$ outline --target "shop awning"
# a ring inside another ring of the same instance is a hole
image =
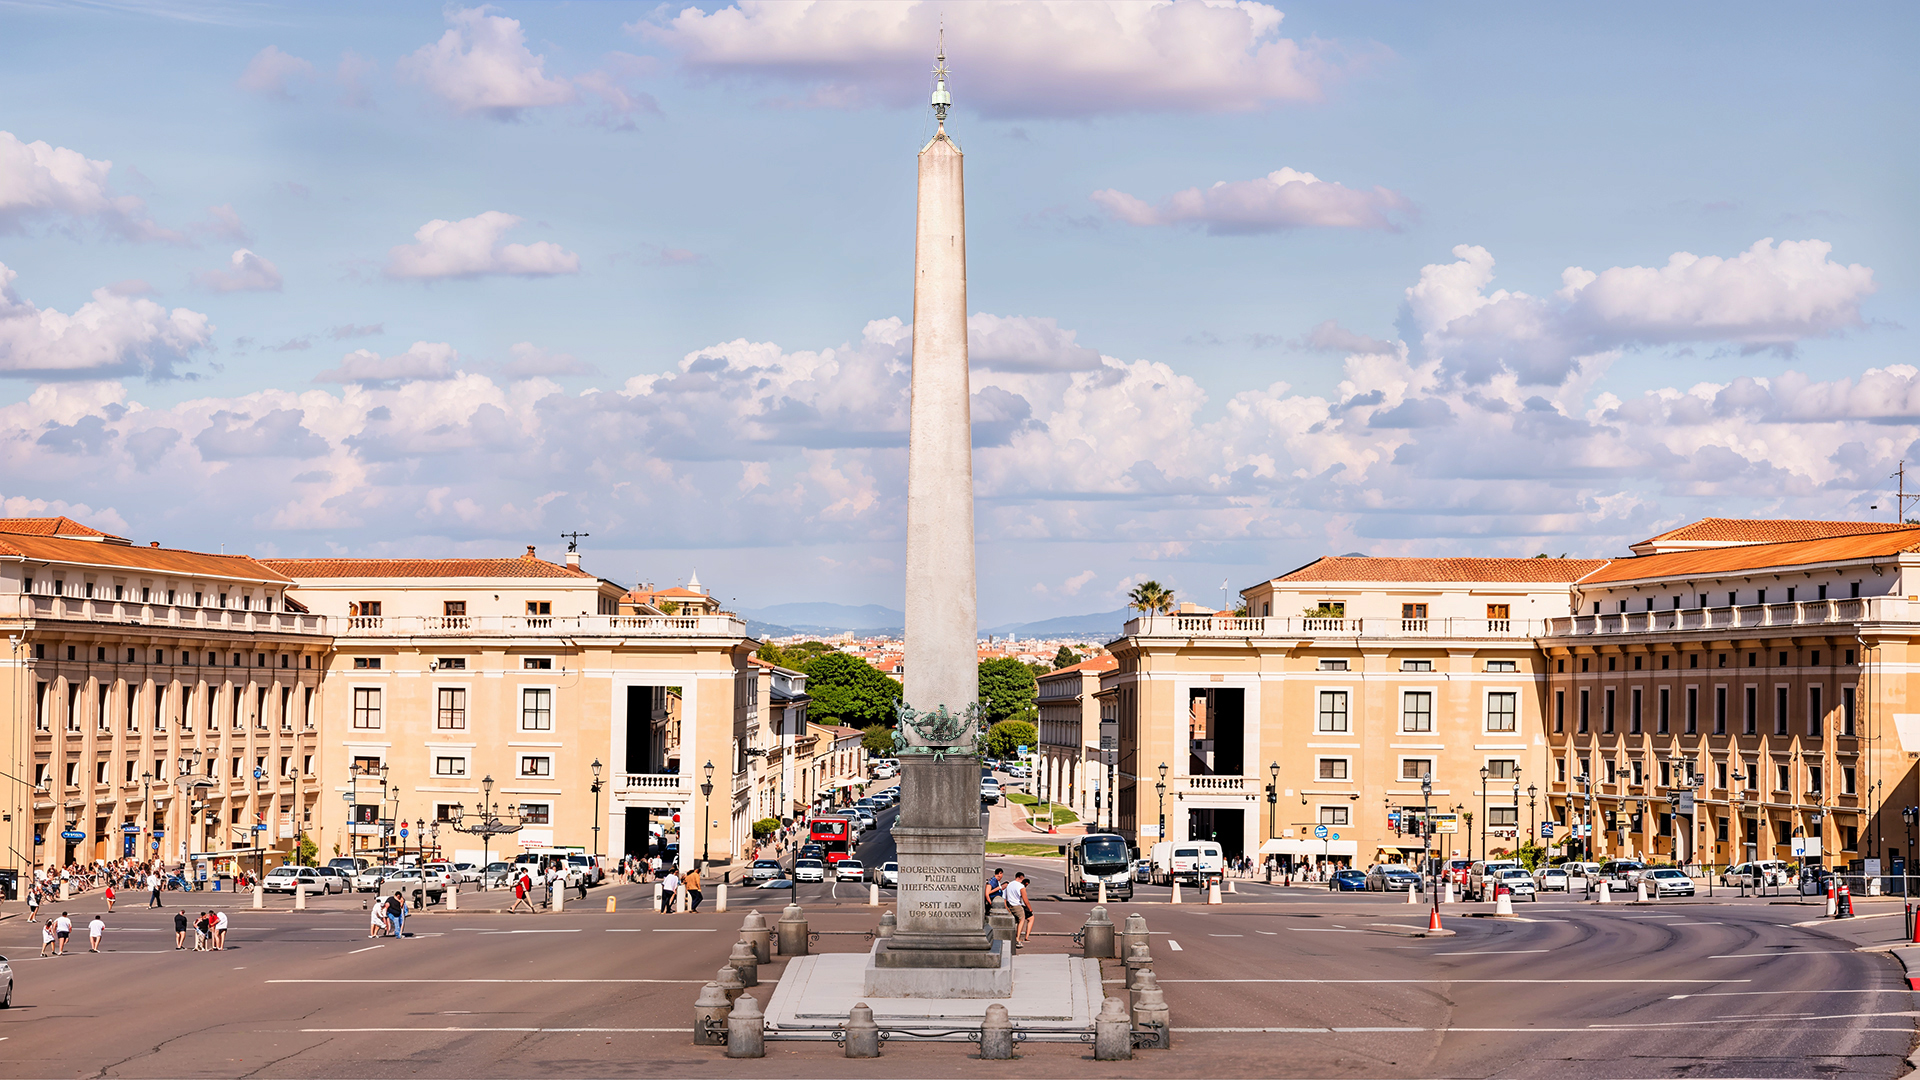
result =
[[[1407,845],[1400,845],[1382,844],[1377,846],[1379,851],[1384,852],[1412,854],[1431,850],[1419,846]]]
[[[1281,854],[1307,856],[1334,856],[1357,857],[1357,840],[1327,840],[1284,838],[1274,838],[1264,842],[1259,851],[1259,855]]]

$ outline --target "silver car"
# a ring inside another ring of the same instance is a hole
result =
[[[823,882],[825,878],[825,865],[821,859],[797,859],[794,865],[792,877],[795,882]]]
[[[0,956],[0,978],[4,978],[4,984],[0,986],[0,1009],[10,1008],[13,989],[13,977],[10,965],[4,956]]]
[[[1667,896],[1695,896],[1695,888],[1690,878],[1681,870],[1674,868],[1649,869],[1640,875],[1638,883],[1647,886],[1649,894],[1655,898]]]

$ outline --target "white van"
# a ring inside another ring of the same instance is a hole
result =
[[[1223,878],[1225,864],[1223,852],[1219,844],[1209,841],[1157,842],[1152,849],[1152,885],[1170,885],[1174,882],[1198,886],[1218,882]]]

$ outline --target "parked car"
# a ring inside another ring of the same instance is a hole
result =
[[[425,898],[430,902],[444,895],[448,882],[445,876],[428,868],[400,867],[388,876],[382,884],[381,893],[390,894],[398,890],[409,899],[416,890],[424,890]]]
[[[980,796],[983,805],[992,806],[1002,801],[1002,791],[1001,786],[997,780],[990,778],[982,778],[980,785]]]
[[[4,983],[0,985],[0,1009],[10,1008],[13,989],[13,978],[10,965],[4,956],[0,956],[0,978],[4,978]]]
[[[1343,869],[1334,873],[1328,883],[1329,891],[1367,891],[1367,873],[1354,869]]]
[[[1570,876],[1564,868],[1556,866],[1541,867],[1535,872],[1534,879],[1538,891],[1557,891],[1566,892],[1570,891]]]
[[[1366,873],[1366,888],[1370,891],[1406,891],[1419,888],[1421,876],[1402,864],[1377,864]]]
[[[1150,882],[1152,871],[1152,864],[1150,859],[1135,859],[1133,866],[1133,879],[1135,884],[1144,884]]]
[[[863,881],[866,873],[864,865],[858,860],[849,858],[839,861],[835,866],[835,877],[837,881]]]
[[[1509,890],[1516,899],[1523,897],[1530,901],[1538,901],[1538,889],[1534,878],[1523,868],[1515,866],[1502,869],[1497,872],[1495,882],[1497,887]]]
[[[877,873],[878,883],[884,886],[890,886],[897,887],[899,882],[898,865],[897,861],[889,861],[882,864]]]
[[[487,864],[481,875],[481,884],[483,889],[491,889],[508,887],[517,875],[514,864],[504,861],[494,861]]]
[[[1800,869],[1798,881],[1798,891],[1803,896],[1821,896],[1826,893],[1829,880],[1836,876],[1824,867],[1805,866]]]
[[[1568,876],[1568,890],[1577,889],[1588,890],[1594,888],[1598,883],[1596,876],[1600,868],[1598,863],[1569,861],[1559,864],[1559,868],[1565,871]]]
[[[1685,872],[1676,868],[1666,867],[1647,870],[1638,877],[1636,884],[1645,883],[1650,896],[1656,898],[1668,896],[1695,896],[1695,886]]]
[[[315,872],[327,881],[327,893],[344,893],[351,890],[351,876],[341,869],[329,866],[317,867]]]
[[[1786,863],[1778,860],[1761,860],[1734,865],[1721,875],[1720,884],[1732,887],[1759,887],[1767,885],[1785,886],[1793,879]]]
[[[368,859],[356,857],[337,857],[330,860],[326,865],[343,871],[346,876],[350,878],[369,868],[373,864]]]
[[[1637,860],[1612,860],[1600,866],[1595,881],[1596,885],[1604,881],[1610,889],[1635,888],[1641,875],[1648,869],[1645,864]]]
[[[1520,868],[1516,861],[1509,859],[1498,859],[1484,862],[1475,861],[1468,872],[1466,885],[1464,891],[1466,897],[1479,902],[1493,899],[1493,885],[1498,879],[1501,872],[1508,869]]]
[[[750,882],[762,882],[779,878],[783,876],[783,870],[778,860],[766,859],[754,860],[748,870],[746,879]]]
[[[333,891],[333,877],[322,878],[315,868],[285,865],[271,869],[261,883],[265,892],[276,892],[294,893],[303,883],[309,893],[325,893]]]
[[[461,883],[479,883],[481,875],[480,865],[470,862],[451,863],[455,880]]]
[[[823,882],[825,878],[825,864],[821,859],[813,858],[801,858],[796,860],[793,870],[793,879],[797,882]]]
[[[363,892],[376,892],[381,890],[381,882],[399,871],[400,867],[392,865],[379,865],[366,868],[352,878],[353,890]]]

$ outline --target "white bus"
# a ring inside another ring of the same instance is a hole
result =
[[[1108,899],[1132,899],[1133,889],[1128,846],[1123,837],[1113,834],[1089,834],[1070,838],[1059,850],[1065,857],[1065,891],[1069,897],[1092,900],[1098,897],[1100,884],[1105,882]]]

